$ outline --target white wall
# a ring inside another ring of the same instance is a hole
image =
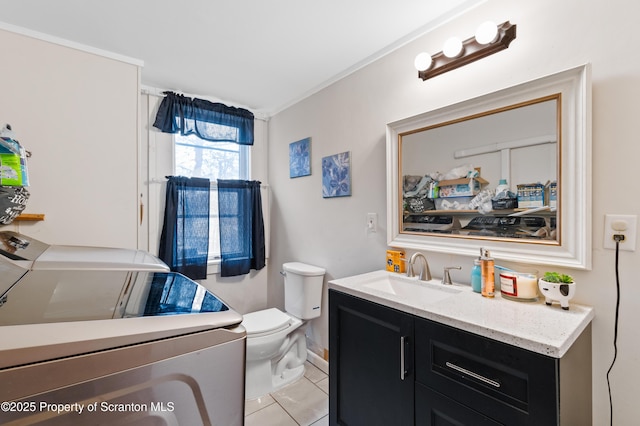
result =
[[[273,189],[272,264],[278,266],[287,261],[296,260],[326,267],[328,279],[383,268],[386,247],[385,210],[385,123],[441,107],[589,62],[593,64],[593,269],[589,271],[567,271],[577,278],[579,289],[575,301],[594,306],[593,343],[594,425],[609,424],[609,413],[606,374],[613,357],[613,338],[615,303],[615,251],[602,249],[603,221],[605,213],[640,214],[640,201],[632,178],[640,155],[637,125],[640,108],[640,58],[633,50],[640,38],[636,29],[640,6],[632,1],[525,0],[521,1],[489,0],[479,7],[338,82],[272,118],[269,128],[269,179]],[[640,345],[636,330],[640,317],[640,293],[635,274],[640,258],[640,252],[620,252],[621,303],[617,362],[611,374],[615,425],[636,425]],[[507,50],[424,82],[418,78],[412,63],[415,55],[422,50],[437,52],[449,36],[470,37],[479,23],[489,19],[499,23],[508,20],[517,25],[517,38]],[[321,157],[351,150],[353,196],[324,200],[321,195]],[[312,176],[290,179],[287,171],[288,144],[306,137],[312,137]],[[472,259],[429,252],[430,269],[439,277],[444,265],[463,265],[465,270],[452,273],[454,279],[467,282]],[[269,275],[269,304],[283,307],[282,281],[275,266]],[[311,337],[322,348],[328,345],[326,303],[321,317],[312,324]],[[372,238],[365,235],[366,212],[376,212],[379,218],[379,233]]]
[[[17,222],[4,229],[13,229],[48,243],[109,246],[135,248],[137,241],[137,213],[138,111],[139,69],[136,65],[6,31],[0,29],[0,56],[2,60],[0,75],[0,123],[10,123],[20,143],[33,154],[28,162],[31,194],[25,213],[44,213],[44,222]]]

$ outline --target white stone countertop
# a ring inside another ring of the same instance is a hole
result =
[[[382,270],[329,281],[328,288],[349,294],[411,314],[531,351],[556,358],[561,358],[589,324],[595,315],[592,307],[570,303],[570,310],[563,310],[557,302],[550,306],[546,305],[543,297],[537,302],[514,301],[502,298],[498,290],[494,298],[486,298],[475,292],[467,285],[444,286],[436,280],[426,283],[414,281],[408,285],[440,286],[447,287],[446,291],[456,293],[437,300],[401,295],[365,286],[364,283],[391,277],[409,280],[402,275]]]

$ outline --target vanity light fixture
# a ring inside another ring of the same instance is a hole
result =
[[[416,56],[414,63],[416,69],[421,70],[425,70],[430,68],[432,64],[432,59],[431,55],[425,52],[422,52]]]
[[[464,47],[462,41],[457,37],[451,37],[444,44],[442,53],[448,58],[456,58],[462,55],[464,51]]]
[[[516,26],[507,21],[499,25],[492,22],[485,22],[478,27],[475,36],[462,41],[456,37],[450,38],[445,44],[442,51],[432,56],[424,52],[417,55],[414,63],[419,72],[418,75],[423,81],[438,75],[457,68],[508,48],[510,43],[516,38]]]
[[[484,45],[495,42],[498,37],[498,27],[494,22],[490,21],[486,21],[479,26],[476,31],[475,36],[476,41],[480,44]]]

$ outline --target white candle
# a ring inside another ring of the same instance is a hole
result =
[[[521,299],[527,299],[532,300],[538,297],[537,273],[533,272],[512,272],[504,271],[500,273],[500,283],[501,293],[506,296]]]

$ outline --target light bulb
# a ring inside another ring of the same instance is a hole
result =
[[[419,71],[424,71],[430,68],[432,63],[432,56],[425,52],[422,52],[415,57],[414,64],[415,68]]]
[[[458,56],[462,53],[463,47],[462,41],[457,37],[450,37],[445,43],[443,49],[443,54],[449,58],[454,58]]]
[[[475,38],[478,43],[483,45],[488,44],[493,42],[497,39],[498,33],[498,29],[496,24],[492,21],[488,21],[481,24],[477,29],[475,34]]]

